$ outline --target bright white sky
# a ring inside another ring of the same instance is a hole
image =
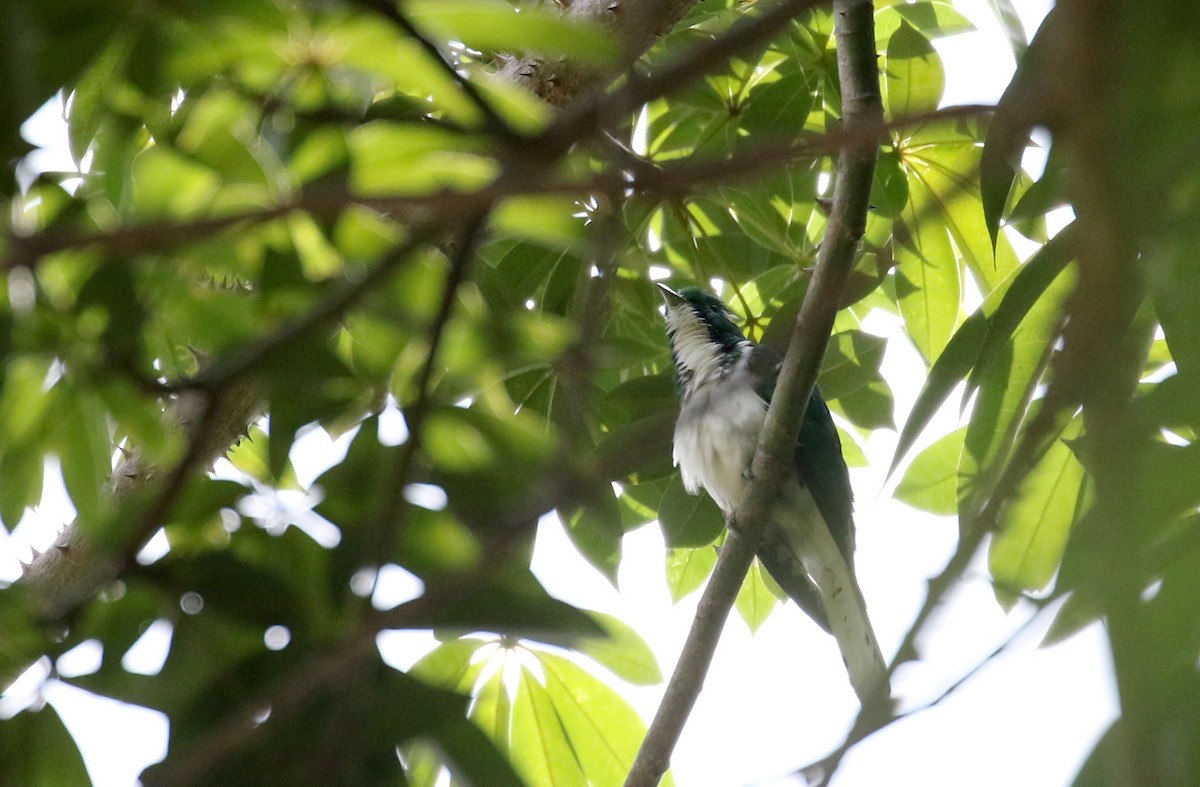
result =
[[[1010,784],[1067,785],[1118,709],[1104,632],[1098,624],[1054,648],[1037,648],[1051,618],[1047,615],[943,704],[875,735],[852,750],[834,783],[842,787],[898,785],[997,787]],[[778,610],[753,637],[736,613],[729,621],[702,694],[674,754],[674,773],[680,787],[801,784],[785,774],[822,756],[840,742],[857,708],[833,640],[790,604]],[[895,445],[895,433],[879,431],[866,448],[872,467],[853,470],[858,530],[857,571],[884,654],[892,655],[924,598],[926,579],[937,574],[955,548],[956,521],[917,513],[893,501],[882,477]],[[662,541],[657,527],[647,526],[626,536],[619,592],[579,557],[556,522],[548,518],[540,527],[533,568],[551,593],[579,606],[609,612],[631,624],[650,643],[665,674],[670,673],[693,616],[699,593],[673,607],[665,584]],[[976,565],[918,643],[924,660],[902,668],[893,688],[904,709],[937,696],[1024,623],[1031,611],[1020,607],[1007,616],[994,600],[985,565]],[[41,689],[75,735],[97,787],[128,787],[144,767],[166,755],[166,721],[155,712],[101,699],[53,681]],[[936,43],[947,67],[946,105],[996,102],[1011,77],[1014,60],[986,0],[959,0],[956,4],[980,30]],[[31,544],[44,545],[75,513],[51,471],[42,504],[24,519],[10,539],[0,530],[0,578],[13,579]],[[896,396],[896,422],[902,424],[923,380],[911,377],[919,362],[893,319],[881,314],[864,327],[891,339],[883,370]],[[27,137],[47,149],[32,164],[35,169],[69,169],[64,130],[56,109],[50,107],[26,127]],[[335,446],[320,432],[310,433],[293,454],[301,479],[310,479],[341,456],[346,440]],[[407,633],[382,636],[381,646],[389,662],[405,668],[434,643],[427,633]],[[131,670],[153,672],[161,666],[170,626],[156,626],[124,660]],[[37,667],[0,700],[0,715],[26,704],[49,671]],[[622,690],[647,721],[652,717],[664,686]],[[83,646],[59,661],[63,674],[86,672],[99,654]],[[1030,33],[1047,12],[1050,0],[1015,0]],[[922,445],[958,426],[958,402],[949,403]],[[389,606],[416,593],[412,580],[399,575],[384,588]],[[1032,154],[1026,165],[1040,166]]]

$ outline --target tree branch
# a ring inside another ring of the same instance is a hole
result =
[[[841,298],[852,269],[857,245],[864,231],[878,145],[873,141],[846,146],[839,157],[833,203],[815,272],[795,324],[752,467],[753,476],[739,506],[678,664],[626,782],[627,787],[656,785],[668,767],[671,754],[702,685],[724,623],[751,562],[761,528],[778,496],[790,464],[809,396],[815,384]],[[843,98],[843,124],[849,132],[862,126],[881,127],[882,115],[873,33],[873,6],[869,0],[834,0],[838,48],[838,70]],[[881,663],[867,671],[863,685],[855,684],[861,698],[879,697],[886,702],[887,686]],[[854,593],[842,593],[843,601],[824,594],[836,633],[843,613],[840,607]],[[811,540],[825,542],[838,555],[831,535],[821,527]],[[858,592],[852,578],[839,586]],[[838,557],[843,573],[850,574],[843,559]],[[846,643],[838,639],[847,657]],[[848,665],[855,681],[855,666]]]
[[[41,257],[61,250],[91,246],[125,256],[174,247],[233,227],[277,219],[300,207],[318,217],[333,216],[352,203],[396,211],[430,225],[461,220],[463,216],[483,214],[503,195],[488,189],[476,194],[439,193],[427,200],[393,199],[381,202],[340,191],[304,195],[296,204],[281,205],[242,215],[212,217],[184,224],[156,224],[91,234],[72,234],[59,228],[32,236],[8,238],[9,252],[1,267],[33,267]],[[185,459],[164,479],[134,449],[115,474],[112,494],[118,498],[153,480],[167,482],[151,512],[157,516],[168,511],[186,474],[212,465],[245,431],[246,425],[263,407],[260,393],[251,385],[232,385],[216,397],[193,392],[181,396],[168,405],[164,417],[182,426],[190,434]],[[52,547],[36,559],[20,581],[26,592],[31,593],[30,616],[53,622],[90,599],[112,581],[161,522],[147,519],[133,524],[122,536],[123,549],[115,554],[74,523],[62,533]],[[31,661],[37,658],[43,645],[24,637],[21,646],[14,645],[2,679],[20,674],[23,655]],[[311,325],[337,313],[351,301],[335,298],[314,313],[311,323],[297,323],[296,330],[308,330]],[[577,95],[603,75],[593,73],[572,83],[571,96]],[[627,0],[625,6],[657,7],[657,0]],[[674,0],[680,17],[696,0]],[[350,286],[347,298],[358,298],[363,293]],[[580,13],[586,5],[599,15],[598,5],[580,2]],[[578,193],[576,185],[560,193]],[[655,37],[648,38],[642,48],[650,46]],[[448,65],[438,52],[440,63]],[[486,113],[486,101],[479,106]]]

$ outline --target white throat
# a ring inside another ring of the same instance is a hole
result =
[[[667,308],[666,318],[676,362],[682,380],[685,393],[689,394],[698,388],[717,379],[725,373],[730,364],[730,358],[717,343],[712,341],[707,325],[688,307]],[[742,344],[743,350],[752,344],[745,340]]]

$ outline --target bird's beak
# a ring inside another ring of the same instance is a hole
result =
[[[686,302],[684,298],[678,293],[666,285],[661,283],[657,283],[666,304],[670,307],[681,304]]]

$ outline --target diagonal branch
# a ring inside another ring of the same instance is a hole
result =
[[[753,476],[738,509],[678,664],[626,782],[627,787],[657,784],[668,767],[670,756],[699,692],[726,619],[755,552],[759,531],[778,495],[790,462],[807,402],[813,388],[860,239],[864,231],[878,146],[872,141],[847,146],[839,157],[832,209],[815,272],[795,325],[752,466]],[[838,38],[838,69],[843,98],[843,121],[848,132],[864,125],[878,127],[883,117],[874,47],[873,10],[870,0],[834,0],[835,21]],[[882,685],[863,686],[859,696],[887,698],[885,676]],[[827,530],[814,538],[823,539],[838,554]],[[839,609],[830,608],[830,619],[839,618]],[[839,556],[843,572],[849,571]]]

